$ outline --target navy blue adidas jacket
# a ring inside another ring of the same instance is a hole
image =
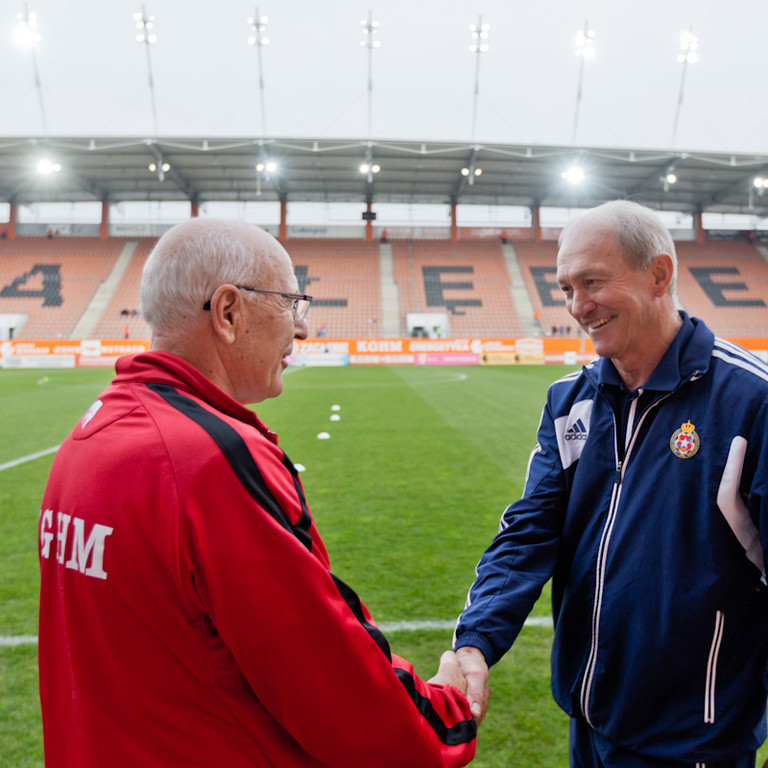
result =
[[[546,581],[552,576],[552,602],[555,630],[552,658],[552,687],[555,700],[567,713],[584,718],[609,740],[648,756],[694,762],[721,759],[757,748],[765,738],[766,664],[768,657],[768,594],[765,580],[768,522],[768,367],[736,345],[715,337],[703,322],[683,314],[684,325],[645,386],[632,393],[625,391],[612,363],[604,358],[554,383],[549,390],[522,497],[503,513],[500,531],[482,557],[456,632],[456,647],[476,645],[493,665],[512,644]]]

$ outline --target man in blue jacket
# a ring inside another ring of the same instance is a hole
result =
[[[456,630],[456,646],[476,716],[483,716],[488,696],[488,670],[511,646],[546,581],[551,577],[555,634],[552,652],[552,691],[557,704],[571,716],[571,766],[582,768],[753,768],[757,749],[765,738],[768,647],[768,594],[765,578],[768,523],[768,366],[738,346],[717,337],[701,321],[676,308],[676,258],[672,238],[654,213],[634,202],[614,201],[589,211],[564,229],[559,244],[556,275],[570,313],[591,339],[600,359],[550,385],[522,497],[504,512],[499,532],[483,555]]]

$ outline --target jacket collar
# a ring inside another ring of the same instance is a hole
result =
[[[702,320],[689,316],[685,311],[678,312],[683,320],[683,324],[654,371],[641,389],[662,392],[670,392],[677,388],[682,382],[696,375],[703,375],[708,369],[715,336]],[[587,376],[601,389],[604,385],[624,386],[622,381],[611,360],[607,358],[600,358],[597,362],[586,371]]]
[[[127,355],[118,359],[116,363],[116,375],[113,384],[140,383],[163,383],[201,399],[220,412],[255,427],[271,441],[277,444],[277,437],[258,417],[255,412],[239,403],[215,385],[196,368],[180,356],[167,352],[152,351],[133,355]]]

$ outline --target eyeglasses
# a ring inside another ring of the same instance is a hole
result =
[[[291,310],[295,320],[300,321],[304,320],[309,310],[313,297],[305,294],[296,294],[266,289],[255,288],[242,285],[236,285],[235,287],[240,290],[244,290],[252,292],[279,295],[292,301]],[[211,310],[211,301],[208,300],[203,304],[203,310]]]

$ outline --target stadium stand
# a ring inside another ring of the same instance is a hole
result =
[[[450,321],[446,334],[455,337],[511,337],[531,335],[531,322],[521,322],[517,304],[510,289],[510,273],[502,248],[512,249],[530,301],[524,310],[537,318],[534,332],[547,336],[576,335],[579,328],[567,312],[555,279],[556,242],[517,242],[502,247],[497,241],[396,240],[386,246],[355,239],[291,239],[286,246],[293,260],[301,291],[316,296],[309,318],[311,337],[346,338],[373,338],[406,334],[408,313],[445,313]],[[101,292],[127,242],[124,238],[97,239],[89,237],[27,237],[0,241],[0,313],[28,315],[25,324],[14,331],[14,339],[69,339],[101,285]],[[768,251],[744,241],[711,241],[704,244],[686,241],[676,243],[679,260],[678,293],[681,305],[692,315],[701,316],[721,337],[764,337],[768,331]],[[128,265],[99,314],[94,316],[89,337],[107,339],[148,339],[150,330],[139,314],[139,289],[142,267],[157,238],[138,238]],[[392,255],[392,278],[383,267],[384,249]],[[394,333],[385,332],[382,319],[393,317]],[[381,294],[393,296],[384,307]],[[382,282],[393,282],[391,293]]]
[[[447,313],[449,321],[449,335],[453,337],[484,336],[502,338],[525,335],[510,290],[510,277],[499,242],[494,241],[454,242],[427,240],[393,241],[394,274],[399,290],[402,327],[407,329],[407,314],[412,313]]]
[[[514,247],[526,287],[534,310],[539,312],[539,323],[542,335],[551,336],[576,335],[578,331],[577,325],[566,309],[564,299],[555,279],[557,248],[556,242],[515,242]]]
[[[685,242],[676,243],[678,258],[678,294],[681,304],[690,314],[702,317],[715,332],[724,337],[762,337],[768,333],[768,261],[756,247],[746,242],[715,241],[704,244]]]
[[[157,238],[143,238],[138,241],[130,261],[101,316],[93,334],[96,338],[107,339],[135,338],[142,339],[149,339],[150,329],[139,313],[139,302],[141,273],[146,259],[157,241]]]
[[[117,238],[105,241],[86,237],[28,237],[0,241],[0,313],[26,314],[28,319],[14,334],[15,339],[64,339],[69,337],[99,285],[110,273],[123,247],[125,240]]]
[[[381,336],[382,317],[380,264],[378,244],[349,239],[295,239],[288,240],[285,246],[292,259],[299,284],[299,291],[315,296],[309,316],[310,337],[325,336],[329,338],[375,338]]]

